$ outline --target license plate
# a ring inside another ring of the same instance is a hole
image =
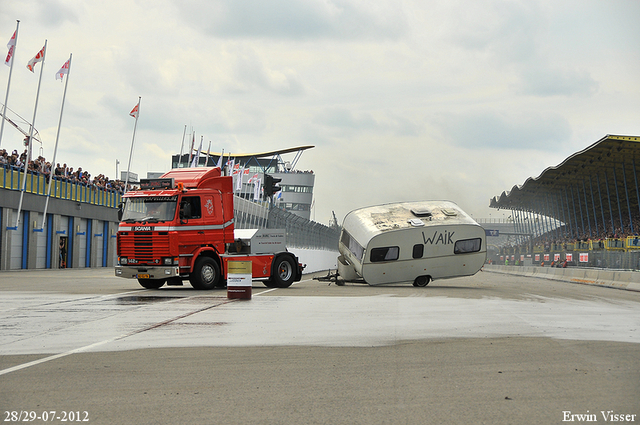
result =
[[[149,279],[150,277],[150,275],[148,274],[137,274],[137,278],[142,279]]]

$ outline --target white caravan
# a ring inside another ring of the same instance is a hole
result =
[[[454,203],[449,201],[422,201],[379,205],[355,210],[347,214],[344,220],[339,244],[338,275],[345,281],[363,281],[371,285],[398,283],[411,283],[415,286],[426,286],[433,279],[448,278],[473,275],[481,269],[486,259],[485,230]]]

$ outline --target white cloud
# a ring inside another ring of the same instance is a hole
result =
[[[405,18],[399,2],[385,1],[371,2],[351,0],[275,0],[267,2],[259,0],[221,0],[206,2],[187,0],[180,0],[179,4],[185,21],[190,24],[196,24],[208,33],[221,38],[265,38],[299,40],[325,38],[338,39],[350,39],[373,38],[377,39],[396,38],[404,33]]]
[[[269,3],[255,0],[220,0],[208,2],[164,0],[115,0],[87,6],[82,0],[24,0],[0,6],[0,49],[21,20],[9,106],[31,122],[38,78],[25,69],[26,62],[49,40],[35,127],[42,133],[44,157],[51,158],[64,86],[52,76],[69,56],[73,56],[57,161],[83,167],[93,174],[114,175],[116,160],[127,163],[134,122],[128,113],[142,96],[132,171],[144,176],[147,171],[168,171],[170,155],[179,152],[185,124],[216,151],[255,152],[305,145],[317,146],[303,154],[298,167],[316,171],[316,219],[326,223],[333,209],[340,220],[348,211],[367,205],[394,201],[441,198],[456,201],[476,217],[489,215],[488,200],[609,134],[640,134],[639,109],[636,93],[640,91],[639,3],[620,0],[600,1],[408,0],[277,0]],[[23,136],[7,126],[0,147],[19,148]],[[9,70],[2,65],[0,72],[1,100]]]

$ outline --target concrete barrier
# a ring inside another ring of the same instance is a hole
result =
[[[620,289],[636,291],[640,292],[640,271],[587,268],[579,268],[575,267],[563,268],[558,268],[534,266],[515,266],[493,265],[485,265],[483,269],[484,271],[510,274],[576,283],[610,287]]]
[[[337,250],[333,251],[325,250],[290,247],[287,249],[299,258],[299,262],[307,265],[302,273],[311,273],[319,271],[333,270],[337,270],[337,258],[340,254]]]

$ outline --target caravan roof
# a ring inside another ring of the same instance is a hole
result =
[[[413,202],[393,203],[367,207],[352,211],[346,215],[343,224],[343,228],[347,229],[353,238],[364,244],[376,235],[387,232],[417,227],[466,224],[477,225],[477,223],[456,204],[450,201],[419,201]]]

